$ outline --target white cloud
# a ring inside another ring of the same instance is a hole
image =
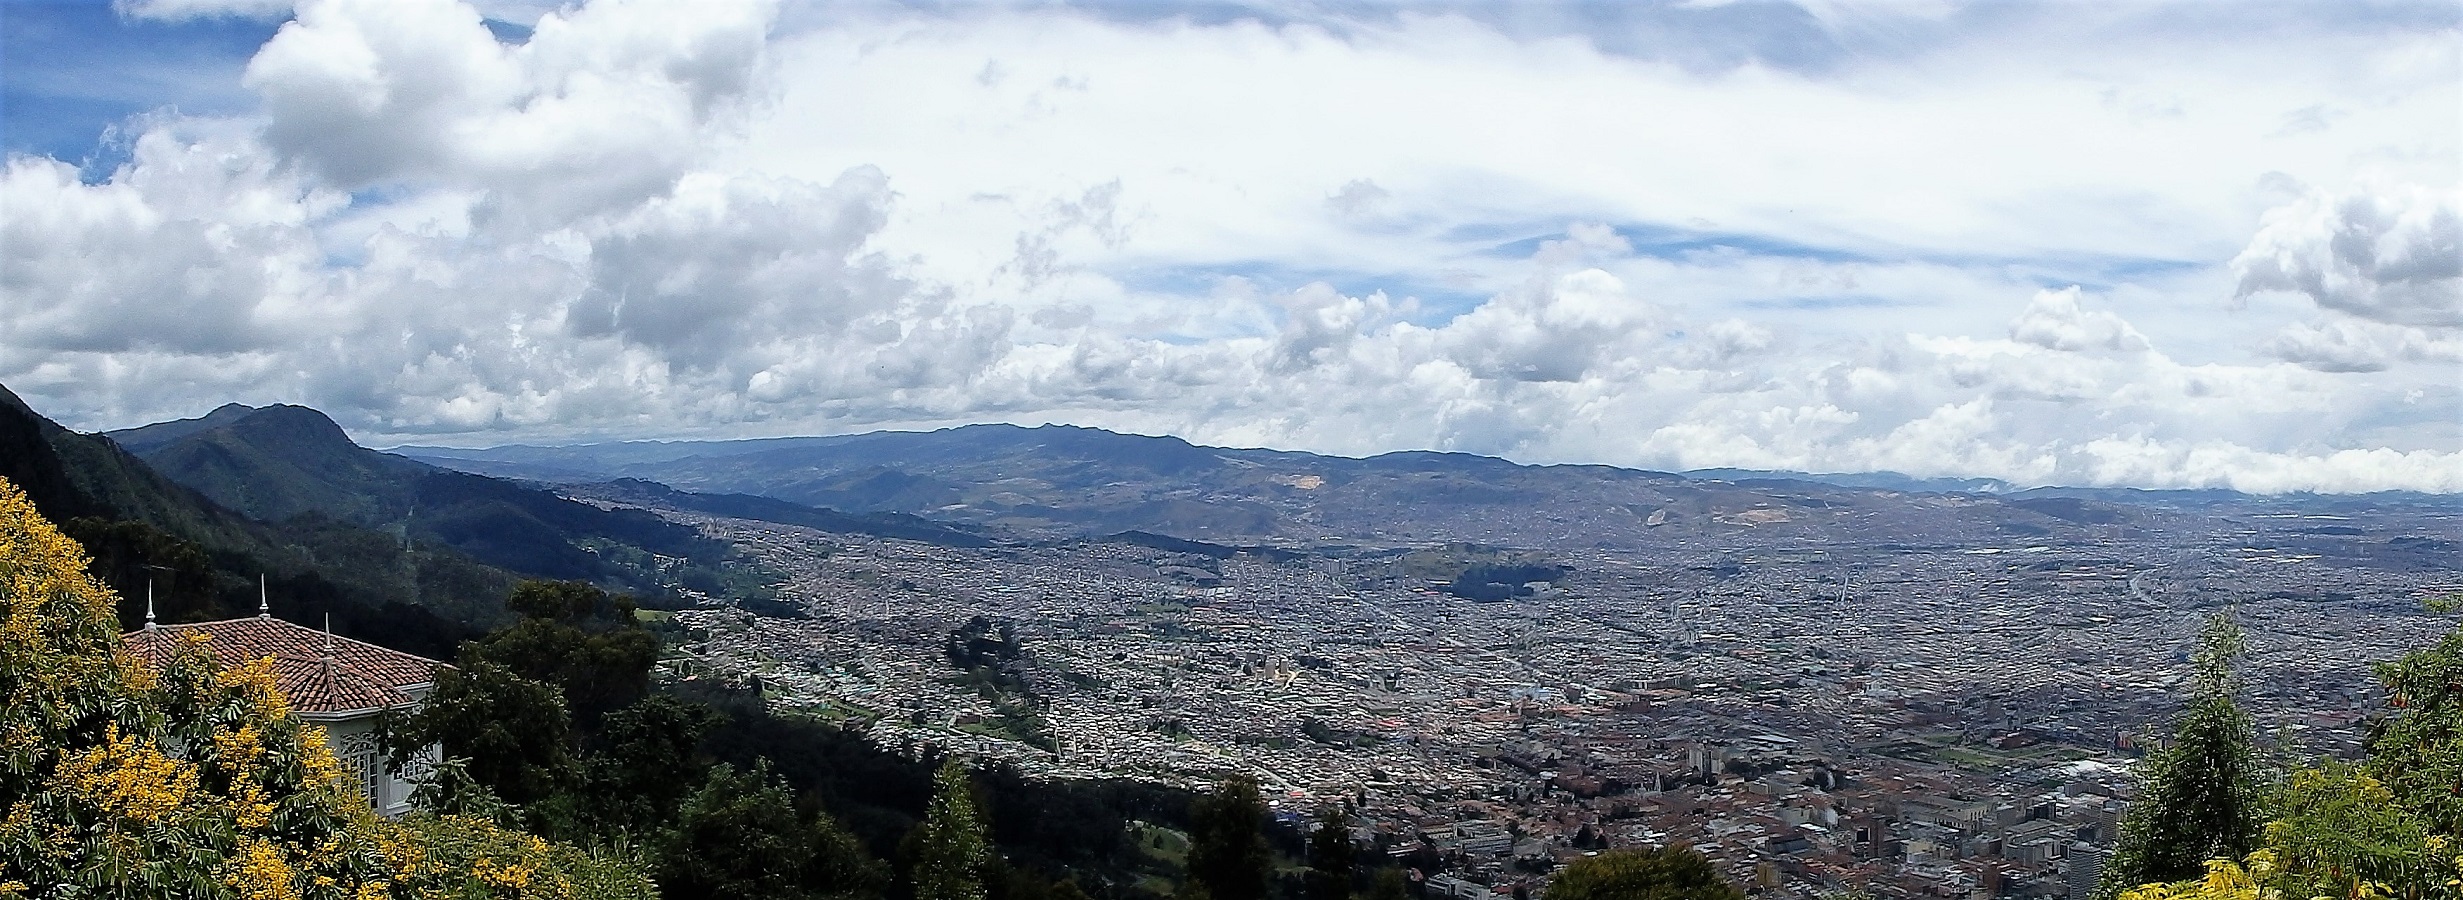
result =
[[[862,251],[880,225],[888,201],[886,179],[877,169],[851,169],[826,188],[800,182],[698,175],[686,178],[668,195],[652,198],[593,235],[589,249],[588,286],[567,312],[566,327],[583,338],[614,335],[658,352],[672,363],[693,368],[709,368],[748,347],[783,339],[829,339],[845,334],[860,321],[892,311],[911,290],[883,261]],[[897,339],[896,323],[881,319],[873,329],[855,329],[861,336]]]
[[[2269,211],[2259,232],[2232,264],[2243,297],[2265,291],[2287,291],[2305,295],[2323,309],[2390,324],[2450,328],[2463,327],[2463,189],[2415,184],[2369,183],[2340,194],[2315,189],[2296,201]]]
[[[2274,357],[2324,372],[2362,373],[2383,371],[2400,362],[2417,361],[2450,363],[2463,362],[2463,333],[2455,329],[2430,329],[2382,324],[2352,317],[2338,317],[2289,325],[2264,344],[2263,350]]]
[[[2061,351],[2134,353],[2148,349],[2149,344],[2144,335],[2112,312],[2083,310],[2079,303],[2081,290],[2072,286],[2061,291],[2040,291],[2009,329],[2010,337],[2015,341]]]
[[[315,311],[325,277],[307,229],[307,221],[343,201],[279,174],[277,164],[225,129],[206,128],[151,131],[139,140],[131,165],[112,183],[86,186],[73,166],[47,159],[13,157],[0,181],[0,242],[8,249],[0,286],[11,299],[7,342],[28,351],[116,352],[142,348],[178,353],[215,354],[272,346],[306,323],[292,316]]]
[[[702,131],[743,102],[763,59],[771,6],[756,2],[663,3],[616,0],[545,14],[520,46],[500,44],[473,8],[453,0],[310,0],[251,61],[243,83],[264,98],[266,144],[342,189],[398,182],[454,182],[486,188],[504,212],[555,217],[597,212],[663,189],[686,170],[710,141]]]
[[[250,118],[152,120],[127,165],[94,184],[60,161],[14,157],[0,177],[0,380],[81,428],[191,415],[226,400],[312,402],[374,441],[425,434],[461,441],[805,433],[985,420],[1071,421],[1214,441],[1356,453],[1423,447],[1672,469],[1721,465],[2258,490],[2463,489],[2453,194],[2458,138],[2452,42],[2420,31],[2205,37],[2132,27],[2129,7],[1995,23],[1824,6],[1790,25],[1829,51],[1667,52],[1423,10],[1281,23],[1111,20],[1065,10],[838,8],[779,34],[769,5],[612,2],[538,11],[527,41],[500,42],[472,8],[440,0],[315,0],[255,56],[246,80],[264,103]],[[1864,50],[1874,28],[1935,34],[1894,55]]]

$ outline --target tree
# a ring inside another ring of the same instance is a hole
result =
[[[1308,900],[1350,900],[1356,869],[1356,852],[1350,832],[1351,818],[1341,807],[1329,806],[1320,811],[1316,828],[1309,839],[1308,850],[1309,869],[1306,878]]]
[[[2191,693],[2171,744],[2151,754],[2141,765],[2142,795],[2124,816],[2117,846],[2105,869],[2095,896],[2108,899],[2136,885],[2180,880],[2200,875],[2209,859],[2239,859],[2255,849],[2261,836],[2264,777],[2254,745],[2254,727],[2249,714],[2238,705],[2236,662],[2246,649],[2244,637],[2228,610],[2207,619],[2195,654]]]
[[[1389,866],[1380,868],[1373,879],[1368,896],[1369,900],[1405,900],[1408,896],[1406,882],[1402,872],[1399,868]]]
[[[399,822],[381,821],[347,779],[319,730],[303,726],[277,687],[271,657],[221,666],[194,643],[158,667],[124,651],[113,612],[117,598],[88,575],[82,550],[38,515],[15,486],[0,478],[0,898],[85,896],[330,900],[431,897],[648,899],[651,883],[625,863],[462,817],[414,816]]]
[[[890,874],[886,866],[871,855],[861,840],[837,820],[825,812],[816,812],[807,824],[813,852],[804,883],[823,897],[879,897],[890,882]]]
[[[1560,870],[1545,894],[1545,900],[1744,900],[1741,892],[1721,878],[1705,856],[1682,846],[1657,849],[1607,851],[1577,860]]]
[[[698,751],[703,737],[720,722],[720,714],[706,706],[656,694],[609,714],[603,721],[599,739],[603,748],[587,758],[590,812],[602,833],[623,832],[649,834],[671,822],[683,801],[710,766]]]
[[[2366,745],[2368,772],[2422,817],[2427,825],[2441,834],[2463,835],[2463,628],[2456,628],[2435,644],[2376,667],[2375,673],[2390,698],[2391,714],[2375,723]],[[2463,595],[2431,601],[2432,611],[2453,612]]]
[[[384,731],[391,766],[405,766],[413,752],[432,745],[440,747],[444,756],[463,759],[472,779],[501,799],[517,805],[531,805],[569,787],[577,768],[570,747],[571,722],[561,692],[551,685],[523,677],[466,647],[454,668],[440,671],[434,689],[416,713],[386,719]]]
[[[924,821],[920,824],[912,858],[911,875],[917,900],[985,900],[984,869],[990,853],[982,819],[976,807],[972,782],[959,760],[953,757],[945,761],[935,777],[935,790]]]
[[[1262,831],[1266,810],[1255,779],[1244,774],[1225,778],[1214,792],[1194,802],[1191,814],[1191,845],[1187,857],[1188,883],[1203,891],[1208,900],[1262,900],[1266,895],[1266,873],[1269,857]]]
[[[79,517],[60,524],[62,532],[75,539],[92,557],[88,570],[120,597],[117,619],[123,627],[136,628],[147,616],[149,600],[160,622],[175,623],[214,618],[213,562],[203,547],[141,521]]]
[[[630,598],[612,596],[585,582],[532,580],[519,583],[508,597],[507,604],[524,618],[490,636],[479,645],[478,655],[525,677],[553,685],[561,691],[573,718],[587,728],[594,727],[602,716],[648,695],[650,671],[658,658],[658,638],[637,622]]]
[[[2275,817],[2264,829],[2264,846],[2241,857],[2208,859],[2197,879],[2140,885],[2121,894],[2122,900],[2254,900],[2309,897],[2371,897],[2392,900],[2463,900],[2463,823],[2457,823],[2458,794],[2463,792],[2463,746],[2456,745],[2463,721],[2463,628],[2457,628],[2437,644],[2378,667],[2377,675],[2387,688],[2391,714],[2377,722],[2366,745],[2367,758],[2357,765],[2331,759],[2294,770],[2278,782],[2268,805]],[[2453,611],[2452,599],[2432,602],[2434,611]]]
[[[2327,758],[2316,766],[2297,770],[2281,784],[2275,804],[2279,817],[2266,828],[2267,842],[2262,863],[2278,871],[2267,883],[2288,897],[2372,896],[2363,886],[2376,885],[2376,897],[2436,897],[2418,890],[2433,885],[2446,885],[2445,897],[2463,896],[2463,886],[2452,882],[2459,873],[2456,853],[2438,851],[2440,835],[2401,797],[2367,772],[2366,768]],[[2412,893],[2400,892],[2399,886],[2416,886]]]
[[[2316,767],[2297,770],[2283,783],[2277,802],[2281,817],[2268,825],[2266,845],[2239,859],[2218,858],[2205,862],[2200,878],[2144,885],[2122,892],[2120,900],[2279,900],[2283,898],[2380,898],[2384,900],[2456,900],[2463,897],[2463,859],[2454,848],[2463,845],[2463,835],[2435,832],[2410,810],[2411,805],[2369,776],[2363,768],[2328,759]]]
[[[784,784],[777,780],[763,763],[746,772],[725,764],[712,768],[703,784],[683,803],[674,825],[665,836],[660,852],[660,883],[669,900],[695,900],[699,898],[801,898],[810,896],[804,885],[813,857],[813,842]]]

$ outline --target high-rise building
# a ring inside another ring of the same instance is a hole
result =
[[[2108,847],[2079,841],[2072,846],[2063,863],[2063,872],[2066,882],[2068,900],[2085,900],[2093,894],[2111,852]]]

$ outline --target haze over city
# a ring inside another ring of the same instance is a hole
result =
[[[829,434],[984,422],[1069,423],[1222,444],[1358,455],[1423,448],[1671,470],[1712,467],[1996,478],[2016,483],[2342,492],[2463,489],[2463,281],[2458,280],[2463,72],[2451,3],[898,4],[139,1],[8,5],[0,381],[70,427],[94,431],[200,414],[226,401],[308,404],[373,446]]]

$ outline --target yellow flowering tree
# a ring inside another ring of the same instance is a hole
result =
[[[320,731],[302,726],[275,685],[270,659],[217,669],[201,644],[191,644],[159,669],[125,651],[116,630],[115,597],[88,576],[83,551],[41,517],[17,487],[0,478],[0,900],[57,897],[185,897],[218,900],[322,900],[652,897],[655,891],[635,867],[467,818],[423,816],[400,822],[380,821],[347,782]]]

